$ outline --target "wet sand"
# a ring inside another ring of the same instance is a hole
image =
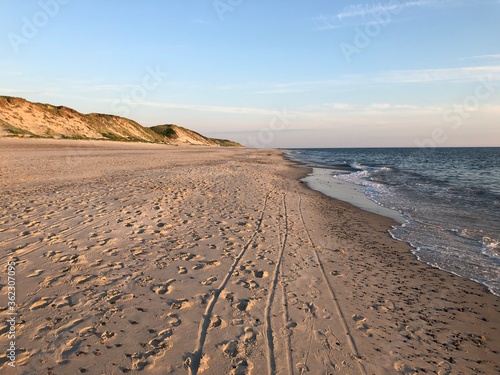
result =
[[[0,224],[1,272],[0,370],[6,374],[306,374],[497,374],[500,370],[500,299],[476,284],[418,262],[405,244],[391,239],[386,230],[396,222],[321,195],[298,181],[310,171],[284,159],[281,151],[167,146],[104,142],[28,140],[0,140],[1,210]],[[16,263],[16,368],[10,367],[6,353],[9,343],[7,262]]]

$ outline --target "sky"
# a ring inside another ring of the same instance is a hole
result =
[[[0,95],[17,96],[33,101],[68,106],[83,113],[100,112],[128,117],[145,126],[174,123],[210,136],[235,140],[251,147],[409,147],[500,146],[500,0],[388,0],[363,2],[343,0],[135,0],[0,0]]]

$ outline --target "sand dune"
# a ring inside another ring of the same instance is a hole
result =
[[[96,113],[82,114],[71,108],[31,102],[21,98],[5,96],[0,96],[0,137],[28,137],[56,139],[60,138],[65,139],[105,140],[135,142],[157,143],[163,144],[221,146],[230,147],[242,147],[237,143],[229,140],[209,138],[193,131],[173,124],[146,127],[128,118],[113,115]]]
[[[0,355],[0,369],[7,374],[264,374],[492,374],[500,372],[499,299],[478,285],[424,265],[415,260],[405,244],[392,240],[387,233],[391,220],[367,213],[305,188],[297,179],[308,171],[283,160],[280,151],[212,148],[183,148],[163,146],[30,140],[0,140],[2,205],[0,240],[2,269],[11,259],[17,263],[17,296],[18,310],[16,370],[9,368],[5,354]],[[0,298],[7,299],[5,271],[0,276]],[[0,327],[2,346],[7,342],[5,318]]]

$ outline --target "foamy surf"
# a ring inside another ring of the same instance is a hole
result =
[[[453,148],[432,150],[414,149],[301,149],[300,154],[291,151],[290,156],[311,166],[329,167],[334,170],[329,174],[332,181],[341,181],[363,187],[363,191],[367,198],[383,207],[400,212],[407,222],[391,230],[392,237],[413,245],[413,253],[423,262],[482,284],[495,294],[500,296],[500,251],[498,247],[500,239],[500,164],[500,148],[474,149]]]

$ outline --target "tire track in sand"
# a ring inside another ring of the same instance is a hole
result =
[[[266,194],[266,195],[257,227],[232,264],[229,270],[218,288],[213,291],[212,297],[206,308],[201,320],[198,332],[197,345],[188,362],[188,371],[189,375],[196,375],[198,372],[203,354],[203,349],[207,334],[208,328],[209,328],[211,315],[220,295],[225,288],[229,280],[232,276],[236,268],[250,246],[259,232],[261,228],[269,197],[274,189],[273,189]]]
[[[358,367],[361,374],[366,375],[366,371],[363,365],[360,361],[360,355],[357,348],[356,344],[352,336],[346,320],[333,288],[330,282],[327,277],[324,267],[324,265],[320,257],[315,244],[305,223],[302,211],[302,198],[299,193],[298,207],[299,215],[309,241],[313,250],[314,255],[321,271],[322,277],[327,287],[333,303],[335,307],[336,312],[345,334],[348,343],[352,353],[357,360]]]
[[[266,338],[268,375],[272,375],[276,374],[276,364],[274,348],[273,332],[271,322],[271,312],[279,276],[280,276],[280,269],[282,269],[282,260],[288,237],[288,214],[286,202],[286,193],[283,197],[283,203],[285,223],[285,228],[278,258],[276,264],[266,306],[265,311]],[[293,374],[293,369],[290,350],[290,344],[289,335],[287,335],[287,339],[285,340],[287,356],[288,374]],[[287,305],[285,302],[284,307],[284,311],[285,329],[288,320]],[[282,291],[286,302],[286,295],[284,286],[282,282]]]
[[[287,359],[288,373],[290,375],[294,375],[294,370],[292,357],[291,344],[291,334],[290,329],[288,325],[290,321],[288,309],[287,290],[286,288],[287,284],[285,280],[282,280],[281,285],[282,294],[283,316],[283,326],[285,331],[286,339],[285,339]],[[281,230],[280,233],[280,243],[284,244],[282,245],[284,251],[288,237],[289,229],[290,231],[289,224],[286,204],[284,196],[285,222],[285,229],[283,237],[283,241],[281,242]],[[284,260],[281,263],[281,274],[284,278]]]

